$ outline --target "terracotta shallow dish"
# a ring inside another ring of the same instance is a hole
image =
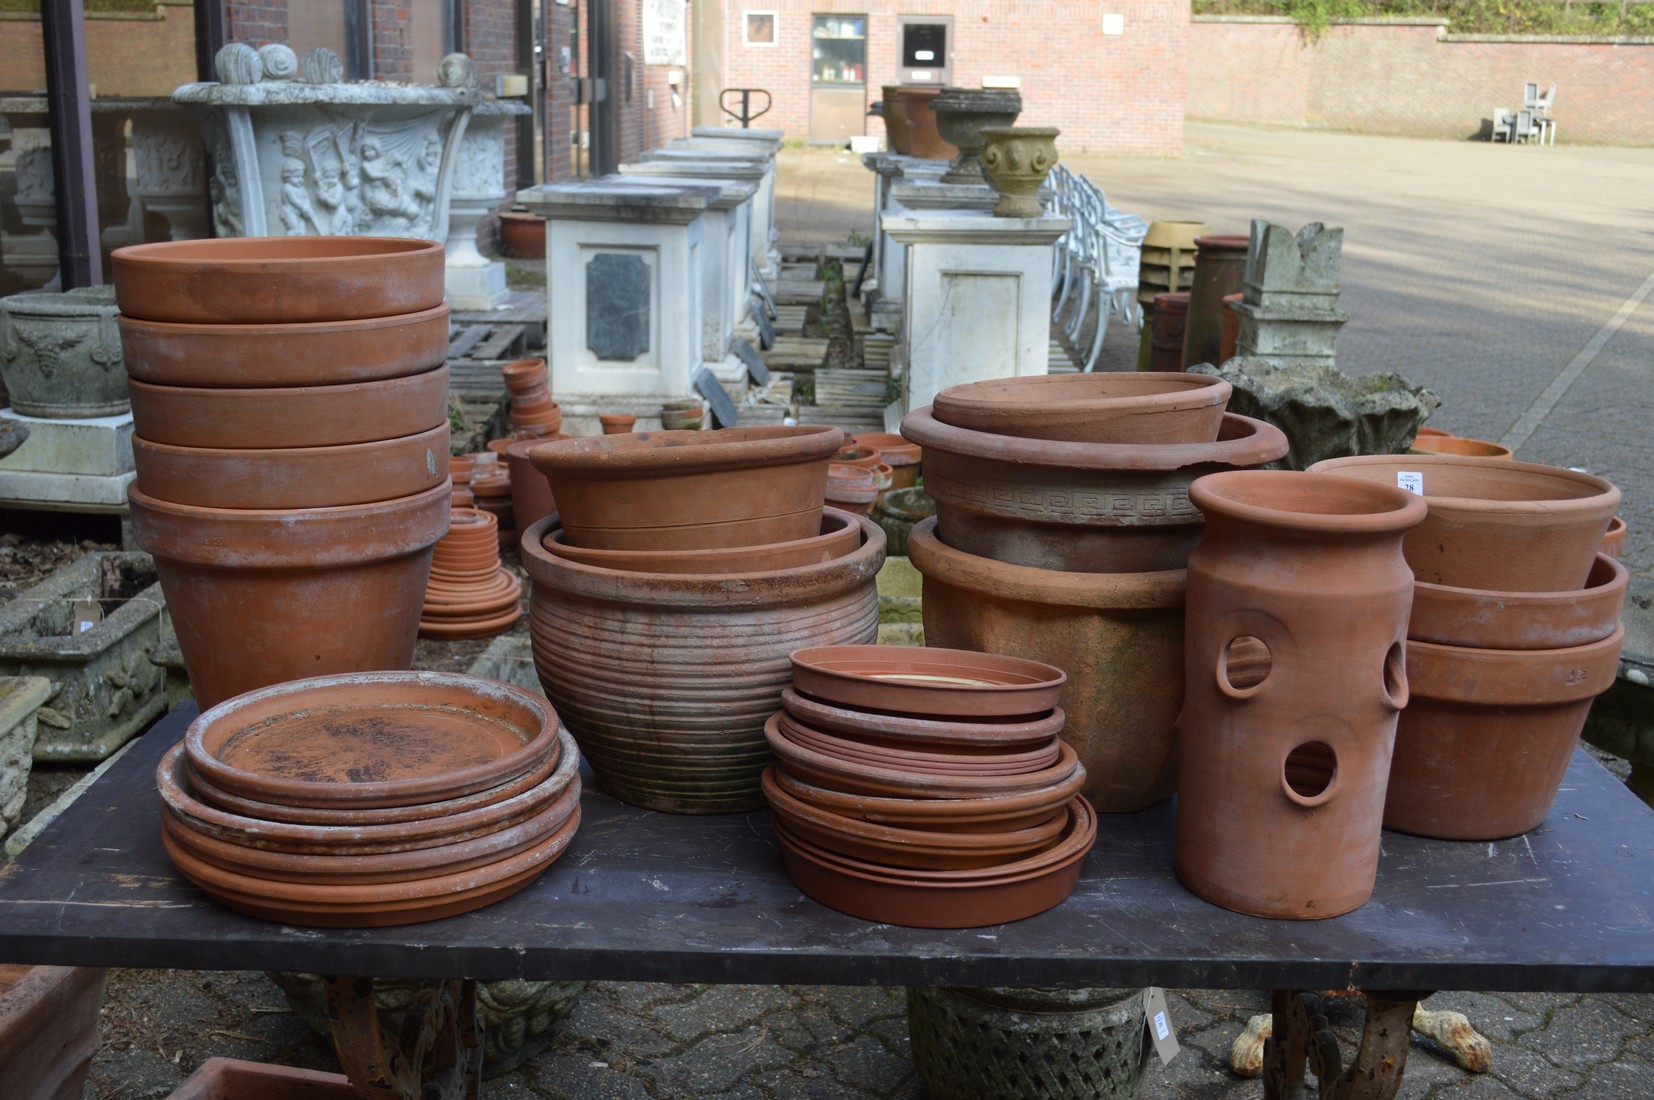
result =
[[[1054,844],[1070,824],[1067,812],[1048,813],[1046,820],[1023,829],[975,832],[943,832],[872,823],[817,808],[788,794],[776,782],[774,765],[763,774],[762,785],[774,816],[781,818],[790,833],[830,852],[892,868],[928,870],[967,870],[995,867],[1026,858]]]
[[[449,375],[446,364],[431,370],[393,379],[346,384],[256,389],[155,385],[133,378],[128,380],[136,434],[155,443],[177,446],[227,449],[330,446],[378,441],[425,432],[446,423]]]
[[[371,503],[417,494],[447,481],[447,470],[437,459],[448,452],[450,427],[446,421],[426,431],[393,439],[336,446],[225,449],[169,446],[135,436],[131,437],[139,490],[158,499],[195,507],[238,509],[316,508]]]
[[[893,769],[944,775],[1018,775],[1046,769],[1055,764],[1060,755],[1055,738],[1035,749],[965,754],[950,753],[908,746],[893,748],[871,745],[815,730],[783,711],[778,726],[779,733],[801,746],[840,759]]]
[[[1412,445],[1412,451],[1430,454],[1443,454],[1509,460],[1514,458],[1510,449],[1498,443],[1455,436],[1426,435],[1422,429]]]
[[[558,749],[558,716],[543,698],[504,683],[457,674],[426,672],[383,672],[324,677],[283,683],[239,696],[203,712],[188,728],[184,741],[190,765],[220,788],[248,798],[305,806],[368,808],[414,804],[459,797],[503,783],[538,766]]]
[[[812,785],[848,793],[888,797],[955,799],[1011,795],[1038,791],[1069,780],[1075,772],[1085,773],[1072,748],[1060,742],[1058,760],[1051,768],[1010,776],[932,774],[863,764],[820,753],[793,742],[780,732],[780,714],[771,717],[764,726],[765,737],[778,762],[791,774]]]
[[[819,534],[808,538],[761,545],[719,549],[639,551],[592,549],[570,546],[558,520],[554,520],[551,531],[541,541],[545,549],[558,558],[595,567],[656,574],[732,574],[789,569],[826,562],[849,555],[860,545],[861,529],[854,516],[837,508],[823,507]]]
[[[243,324],[348,320],[422,311],[442,305],[444,294],[444,250],[441,243],[415,239],[329,236],[206,239],[136,245],[118,249],[111,256],[117,303],[123,314],[139,319],[194,324]]]
[[[663,431],[576,438],[551,442],[530,452],[530,462],[547,478],[558,505],[566,540],[572,546],[607,550],[712,549],[790,541],[819,535],[828,461],[844,439],[839,428],[779,426],[698,431]]]
[[[963,650],[866,645],[810,647],[792,653],[793,685],[800,693],[833,704],[929,717],[958,716],[975,719],[994,717],[1015,718],[1044,715],[1057,706],[1066,675],[1062,670],[1038,661]]]
[[[974,871],[930,871],[890,869],[840,857],[809,843],[772,818],[772,827],[781,847],[787,873],[803,892],[820,903],[864,920],[921,928],[973,928],[1028,918],[1062,903],[1077,885],[1080,866],[1096,838],[1096,815],[1077,797],[1072,803],[1073,824],[1057,846],[1016,863]]]
[[[1409,639],[1445,645],[1492,649],[1560,649],[1599,641],[1612,633],[1619,624],[1629,582],[1628,570],[1618,561],[1600,552],[1582,589],[1548,593],[1507,592],[1416,583],[1408,628]]]
[[[240,389],[299,387],[379,381],[427,372],[446,361],[449,333],[449,307],[443,303],[420,312],[333,322],[246,324],[176,324],[122,316],[119,320],[125,365],[129,376],[149,384]]]
[[[1067,717],[1060,706],[1044,717],[1020,721],[972,721],[953,718],[924,718],[865,709],[841,707],[806,697],[790,687],[782,692],[782,705],[788,714],[817,730],[871,745],[899,746],[962,754],[1001,753],[1041,745],[1061,733]]]
[[[1233,386],[1220,378],[1177,372],[1098,372],[987,380],[945,388],[934,397],[933,414],[939,422],[976,431],[1027,438],[1096,443],[1127,444],[1211,443],[1217,436]]]
[[[809,784],[777,765],[773,773],[775,785],[796,799],[838,815],[886,825],[942,832],[1008,831],[1039,826],[1061,810],[1065,803],[1079,793],[1084,777],[1080,772],[1044,789],[1012,795],[959,799],[881,797],[846,793]]]

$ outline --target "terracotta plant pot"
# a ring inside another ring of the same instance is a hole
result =
[[[1604,479],[1580,472],[1532,463],[1500,462],[1446,455],[1374,455],[1325,460],[1310,469],[1394,485],[1400,472],[1418,473],[1430,515],[1406,540],[1407,560],[1418,579],[1429,583],[1520,592],[1550,592],[1582,588],[1620,501],[1620,491]]]
[[[322,322],[384,317],[436,309],[444,299],[444,251],[441,243],[415,239],[366,237],[268,237],[191,240],[136,245],[117,249],[110,255],[118,305],[125,316],[142,320],[211,325]]]
[[[206,1061],[181,1085],[169,1095],[168,1100],[359,1100],[360,1095],[346,1075],[214,1056]]]
[[[208,324],[155,322],[123,316],[119,322],[127,372],[130,378],[158,385],[245,388],[322,386],[374,381],[427,372],[445,363],[449,336],[449,308],[442,303],[421,312],[343,321]]]
[[[1222,379],[1180,372],[1167,373],[1137,372],[1044,375],[970,383],[943,389],[935,398],[931,413],[938,422],[979,432],[1035,439],[1114,444],[1196,444],[1216,441],[1232,386]]]
[[[1285,455],[1288,443],[1281,430],[1257,420],[1226,413],[1218,440],[1213,443],[1151,446],[1030,440],[972,431],[939,423],[927,406],[904,418],[902,432],[925,448],[925,488],[937,503],[938,534],[949,547],[1007,563],[1071,572],[1140,572],[1182,568],[1199,536],[1203,519],[1187,498],[1188,483],[1207,473],[1262,464]]]
[[[1620,558],[1623,552],[1627,531],[1627,525],[1621,517],[1615,515],[1602,539],[1601,553],[1615,559]]]
[[[805,648],[791,653],[794,687],[806,696],[837,705],[920,717],[1016,718],[1043,715],[1055,707],[1067,675],[1061,669],[1042,662],[968,650],[865,645],[842,645]]]
[[[424,372],[392,379],[348,384],[250,389],[155,385],[132,378],[130,388],[135,434],[153,443],[177,447],[234,449],[327,447],[381,441],[427,432],[448,423],[448,367],[444,365]]]
[[[911,148],[904,102],[900,95],[900,87],[887,85],[881,88],[881,114],[885,124],[887,144],[890,151],[904,155],[911,155]]]
[[[876,575],[884,559],[884,535],[868,520],[859,520],[862,546],[843,558],[794,569],[744,574],[646,574],[603,569],[562,560],[542,547],[552,523],[544,519],[525,532],[522,560],[534,583],[531,620],[535,666],[547,695],[577,740],[604,791],[633,804],[676,812],[717,813],[751,810],[764,804],[757,780],[768,760],[761,728],[780,707],[780,693],[791,681],[790,652],[809,645],[871,642],[877,633]]]
[[[1419,453],[1456,455],[1507,460],[1513,460],[1513,453],[1501,444],[1449,435],[1426,435],[1421,428],[1412,445],[1412,450]]]
[[[1492,650],[1409,641],[1406,662],[1412,697],[1398,728],[1384,811],[1384,826],[1405,832],[1452,840],[1495,840],[1524,833],[1542,823],[1557,793],[1594,697],[1614,684],[1624,637],[1623,627],[1601,640],[1561,650]]]
[[[567,437],[558,434],[553,436],[516,440],[507,445],[504,458],[508,467],[513,526],[520,530],[556,512],[556,501],[546,478],[532,466],[531,451],[543,443],[556,441]]]
[[[1206,530],[1188,565],[1185,701],[1179,721],[1176,875],[1196,895],[1231,910],[1266,917],[1315,920],[1340,915],[1365,904],[1376,881],[1381,821],[1397,716],[1409,700],[1403,650],[1413,580],[1402,553],[1402,535],[1425,519],[1425,501],[1403,490],[1346,478],[1286,471],[1239,471],[1203,477],[1190,488],[1191,499],[1207,516]]]
[[[9,1100],[80,1100],[91,1063],[100,1045],[99,1010],[105,994],[107,970],[99,968],[0,964],[0,1067],[4,1067],[4,1092]]]
[[[1610,636],[1619,624],[1630,575],[1623,565],[1604,554],[1599,554],[1583,589],[1552,593],[1515,593],[1492,590],[1456,588],[1417,582],[1408,627],[1409,639],[1442,645],[1497,649],[1561,649],[1588,644]]]
[[[981,169],[986,180],[1001,196],[992,213],[997,217],[1036,218],[1046,213],[1037,195],[1050,171],[1059,161],[1055,140],[1061,131],[1055,128],[1023,127],[983,127],[979,132],[984,144],[980,157]]]
[[[880,453],[875,447],[863,446],[852,441],[839,449],[833,456],[832,465],[853,467],[873,471],[882,463]]]
[[[949,86],[929,104],[935,115],[939,134],[959,150],[942,179],[943,183],[987,185],[980,159],[984,146],[983,127],[1011,127],[1020,113],[1022,105],[1020,93],[1014,90],[964,88]]]
[[[1222,362],[1222,338],[1223,316],[1228,311],[1223,302],[1224,297],[1243,292],[1245,266],[1250,243],[1249,235],[1208,234],[1199,237],[1194,241],[1197,250],[1191,287],[1181,368],[1201,363],[1217,364]]]
[[[1054,737],[1039,746],[1014,750],[990,748],[969,752],[938,751],[935,747],[918,747],[903,743],[880,745],[855,737],[843,737],[817,730],[795,718],[791,711],[783,711],[778,720],[777,731],[795,744],[835,758],[874,766],[934,775],[1020,775],[1050,768],[1061,756]]]
[[[879,494],[876,478],[871,468],[865,468],[833,462],[828,467],[824,498],[828,504],[853,514],[863,516],[870,515],[872,507]]]
[[[242,448],[179,447],[157,443],[136,435],[132,437],[138,490],[154,498],[194,507],[252,509],[312,508],[369,503],[413,495],[447,483],[447,471],[437,458],[448,454],[450,427],[445,419],[432,429],[400,438],[335,446]]]
[[[1061,736],[1075,750],[1089,777],[1083,792],[1101,813],[1133,812],[1170,796],[1175,789],[1176,762],[1175,722],[1182,703],[1185,575],[1182,569],[1137,574],[1067,573],[1005,564],[950,548],[937,539],[934,519],[915,526],[909,540],[910,559],[924,578],[923,614],[927,642],[941,646],[986,650],[1040,661],[1063,668],[1069,677],[1060,698],[1067,720]]]
[[[632,432],[637,418],[633,415],[627,414],[601,414],[599,418],[602,434],[607,435],[623,434]]]
[[[1216,365],[1220,365],[1237,356],[1238,344],[1239,316],[1233,307],[1244,299],[1244,293],[1226,294],[1222,299],[1220,331],[1221,337],[1219,359]]]
[[[1152,372],[1169,373],[1183,370],[1190,297],[1188,292],[1167,292],[1154,295],[1153,312],[1149,343],[1150,352],[1147,370]]]
[[[899,89],[902,111],[906,118],[910,154],[923,159],[951,159],[958,155],[959,149],[943,138],[938,129],[933,103],[943,90],[941,85],[904,85]]]
[[[153,556],[194,693],[203,707],[269,684],[321,674],[407,668],[411,661],[433,545],[447,531],[450,487],[446,480],[424,493],[366,505],[284,510],[238,510],[192,507],[158,500],[134,488],[128,490],[135,541]]]
[[[838,428],[762,427],[702,432],[671,431],[566,439],[534,449],[531,463],[549,480],[570,546],[614,550],[711,549],[802,539],[818,534],[828,461],[844,437]]]
[[[508,211],[499,213],[499,230],[500,252],[507,257],[517,259],[544,259],[546,247],[546,225],[543,217],[525,212]]]
[[[955,716],[926,717],[839,706],[807,696],[790,687],[781,694],[784,714],[819,731],[835,734],[864,744],[963,754],[1001,753],[1046,745],[1061,733],[1067,716],[1059,706],[1046,715],[1030,718],[969,720]]]
[[[892,467],[892,490],[911,488],[917,484],[922,456],[921,448],[895,433],[858,433],[851,438],[856,446],[879,451],[882,461]]]
[[[728,574],[772,571],[825,563],[851,554],[862,544],[862,526],[846,510],[824,507],[820,534],[811,538],[757,546],[715,550],[651,551],[610,551],[568,547],[556,519],[542,543],[543,548],[559,558],[590,566],[627,572],[673,574]]]

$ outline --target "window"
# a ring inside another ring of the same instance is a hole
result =
[[[777,13],[773,11],[749,11],[744,13],[743,34],[743,43],[748,46],[765,46],[772,47],[778,45],[777,22]]]

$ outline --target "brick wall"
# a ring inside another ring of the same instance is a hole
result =
[[[771,91],[774,107],[756,126],[785,129],[790,139],[807,139],[809,128],[812,14],[867,15],[867,102],[879,100],[881,86],[897,81],[900,15],[952,15],[952,83],[975,88],[985,76],[1019,76],[1025,109],[1019,123],[1061,127],[1063,150],[1167,155],[1181,152],[1189,25],[1187,0],[874,0],[719,0],[724,4],[723,87],[758,87]],[[777,12],[777,46],[745,46],[743,13],[749,10]],[[1103,35],[1103,14],[1123,16],[1123,34]],[[868,133],[881,132],[881,122],[869,118]]]
[[[1519,108],[1524,81],[1559,86],[1554,110],[1558,140],[1605,144],[1654,144],[1654,40],[1624,41],[1448,36],[1439,21],[1362,21],[1335,25],[1314,45],[1306,43],[1295,24],[1275,18],[1199,18],[1190,27],[1188,114],[1191,118],[1245,123],[1321,127],[1358,132],[1465,138],[1480,134],[1496,107]]]
[[[99,96],[169,96],[176,87],[195,80],[193,5],[186,3],[161,3],[153,14],[91,13],[85,22],[88,74]],[[43,92],[46,84],[43,42],[38,14],[17,12],[17,17],[0,18],[0,92]]]
[[[690,128],[691,104],[689,94],[689,65],[645,65],[643,27],[643,0],[612,0],[614,38],[617,46],[615,81],[610,90],[619,102],[617,133],[618,159],[620,163],[636,160],[647,150],[664,144],[672,138],[687,136]],[[673,102],[667,75],[674,70],[684,75],[680,84],[680,103]],[[685,16],[686,60],[693,55],[692,28]],[[630,99],[625,86],[625,56],[628,52],[632,56]]]

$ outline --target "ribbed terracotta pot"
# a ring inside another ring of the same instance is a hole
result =
[[[1408,641],[1406,663],[1412,697],[1398,727],[1384,810],[1385,827],[1424,836],[1460,840],[1490,840],[1519,835],[1538,826],[1550,810],[1594,698],[1614,684],[1624,635],[1621,627],[1604,639],[1573,648],[1545,650],[1491,650]]]
[[[1417,582],[1407,631],[1409,639],[1442,645],[1497,649],[1561,649],[1599,641],[1613,633],[1619,624],[1630,576],[1623,564],[1605,554],[1599,554],[1584,588],[1551,593],[1516,593],[1485,589],[1458,588]]]
[[[1418,474],[1430,515],[1406,539],[1407,559],[1419,580],[1452,586],[1549,593],[1583,586],[1621,499],[1620,490],[1599,476],[1546,465],[1444,455],[1371,455],[1324,460],[1310,470],[1360,478],[1394,486],[1400,474]]]
[[[563,561],[541,545],[552,527],[548,518],[527,529],[522,542],[523,563],[533,581],[531,627],[535,665],[543,685],[606,792],[633,804],[677,813],[725,813],[760,808],[759,775],[770,760],[762,730],[793,676],[788,654],[806,645],[874,642],[879,624],[875,576],[884,559],[885,539],[871,520],[858,519],[864,542],[853,554],[824,563],[774,572],[726,575],[671,575],[621,572]]]
[[[1181,372],[1104,372],[1030,376],[969,383],[946,388],[937,394],[931,413],[938,422],[975,431],[1033,439],[1116,444],[1175,444],[1208,443],[1217,440],[1232,385],[1220,378]]]
[[[119,323],[127,372],[130,378],[158,385],[245,388],[318,386],[382,380],[426,372],[446,362],[450,311],[443,302],[421,312],[341,321],[216,324],[155,322],[122,316]]]
[[[118,306],[128,318],[189,324],[251,324],[317,322],[386,317],[434,309],[444,300],[444,251],[442,243],[410,238],[294,236],[190,240],[135,245],[114,250],[111,259]]]
[[[411,663],[433,546],[448,528],[451,489],[447,480],[421,494],[365,505],[284,510],[238,510],[192,507],[155,499],[134,488],[128,489],[135,541],[154,558],[194,693],[203,707],[272,683],[334,673],[407,668]]]
[[[1200,535],[1202,518],[1187,496],[1189,482],[1210,472],[1259,465],[1285,455],[1288,441],[1279,429],[1254,419],[1226,413],[1217,442],[1173,445],[1098,444],[1015,438],[942,425],[927,406],[911,413],[902,421],[903,434],[925,448],[925,489],[936,501],[939,537],[950,547],[1008,563],[1069,572],[1146,572],[1182,568]]]
[[[1244,269],[1250,243],[1249,235],[1207,234],[1195,239],[1197,251],[1190,293],[1182,363],[1184,367],[1200,363],[1221,364],[1223,315],[1227,310],[1223,301],[1226,296],[1242,292],[1244,287]]]
[[[1177,877],[1195,894],[1225,908],[1258,916],[1292,919],[1326,919],[1358,908],[1370,897],[1376,879],[1382,814],[1398,713],[1409,701],[1403,651],[1413,581],[1402,552],[1402,535],[1425,519],[1425,501],[1402,490],[1351,479],[1289,471],[1238,471],[1205,477],[1191,485],[1190,498],[1207,516],[1206,530],[1188,565],[1185,703],[1178,721],[1179,765],[1175,852]]]
[[[1060,703],[1068,718],[1061,736],[1075,750],[1089,775],[1083,794],[1101,812],[1133,812],[1169,796],[1175,788],[1176,754],[1175,722],[1182,702],[1185,574],[1181,569],[1136,574],[1067,573],[1006,564],[950,548],[937,538],[935,518],[915,525],[907,540],[910,559],[923,576],[923,611],[926,641],[939,646],[981,650],[1044,661],[1068,673]]]
[[[426,432],[447,423],[449,370],[445,364],[422,373],[369,382],[299,387],[226,388],[156,385],[131,378],[130,387],[135,434],[154,443],[181,447],[238,449],[284,447],[323,447],[380,441]]]

